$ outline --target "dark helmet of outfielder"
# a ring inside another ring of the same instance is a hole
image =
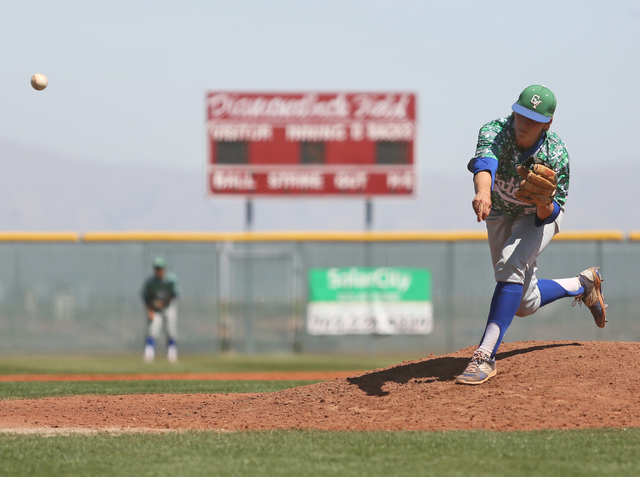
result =
[[[513,111],[534,121],[542,123],[549,123],[553,117],[556,107],[556,98],[553,92],[543,85],[531,85],[522,91],[517,101],[512,106]]]
[[[166,266],[166,262],[163,258],[159,257],[157,257],[156,259],[155,257],[153,264],[154,268],[159,269],[164,269]]]

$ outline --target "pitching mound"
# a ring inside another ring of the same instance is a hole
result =
[[[476,429],[504,430],[563,429],[640,426],[640,383],[639,377],[640,344],[612,342],[531,341],[503,344],[497,358],[498,375],[483,385],[471,386],[454,384],[453,377],[463,371],[475,347],[442,356],[432,356],[353,376],[277,392],[260,394],[81,396],[32,400],[0,401],[0,428],[6,431],[53,430],[68,431],[150,431],[195,429],[226,430],[287,429],[295,428],[331,430],[431,430]]]

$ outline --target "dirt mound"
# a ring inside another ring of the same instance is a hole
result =
[[[497,357],[498,375],[481,386],[456,385],[453,380],[465,367],[475,347],[442,356],[433,356],[345,378],[265,394],[80,396],[31,400],[0,401],[0,429],[7,430],[59,429],[64,430],[170,430],[193,429],[229,430],[282,429],[298,428],[332,430],[439,430],[462,429],[518,430],[562,428],[640,427],[640,383],[638,376],[640,357],[640,344],[612,342],[531,341],[503,344]]]

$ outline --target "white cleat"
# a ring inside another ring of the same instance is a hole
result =
[[[150,364],[154,361],[155,357],[155,350],[153,346],[151,345],[146,345],[145,348],[144,358],[143,359],[146,364]]]
[[[168,347],[167,354],[167,358],[170,363],[173,364],[177,363],[177,357],[178,359],[177,352],[177,347],[174,345],[172,345]]]

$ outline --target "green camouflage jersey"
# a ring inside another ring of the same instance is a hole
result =
[[[568,194],[569,182],[569,155],[564,143],[552,130],[546,133],[544,139],[538,148],[522,153],[516,145],[513,114],[487,123],[480,130],[475,155],[468,165],[468,169],[473,172],[475,160],[483,157],[496,159],[498,163],[491,195],[492,205],[492,210],[508,215],[529,215],[535,213],[536,208],[515,198],[514,193],[522,179],[515,168],[530,156],[535,156],[548,162],[557,173],[558,186],[555,200],[560,206],[564,206]]]
[[[160,279],[154,275],[147,279],[144,284],[142,291],[142,298],[146,305],[150,307],[155,311],[162,311],[170,304],[171,300],[178,296],[178,287],[176,277],[172,274],[168,274],[164,278]]]

